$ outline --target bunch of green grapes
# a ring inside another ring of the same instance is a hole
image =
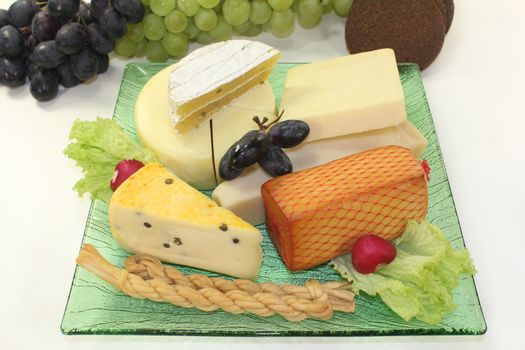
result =
[[[214,42],[228,40],[234,35],[253,37],[264,31],[272,34],[277,37],[288,37],[294,30],[296,19],[300,26],[310,29],[318,25],[323,14],[327,14],[333,11],[342,18],[346,16],[354,0],[141,0],[145,7],[145,16],[141,22],[129,25],[125,36],[117,41],[114,51],[118,55],[126,57],[146,57],[153,62],[164,62],[170,58],[179,58],[186,55],[190,42],[195,42],[204,45]]]

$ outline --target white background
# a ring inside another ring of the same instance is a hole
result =
[[[225,349],[250,348],[281,349],[373,349],[519,349],[525,342],[524,274],[525,246],[525,139],[523,135],[525,131],[525,2],[518,0],[456,0],[456,16],[440,57],[422,74],[434,118],[466,242],[478,270],[476,281],[488,327],[487,335],[474,337],[297,338],[209,338],[187,337],[79,336],[63,336],[59,328],[75,266],[74,261],[80,245],[89,205],[89,200],[79,198],[71,189],[80,173],[62,154],[72,122],[76,119],[91,120],[98,116],[111,118],[125,61],[112,58],[110,70],[94,82],[62,93],[53,102],[41,104],[32,99],[27,86],[12,90],[0,86],[0,245],[1,249],[0,300],[0,349],[184,349]],[[289,39],[281,40],[264,35],[259,39],[281,49],[283,61],[311,61],[346,54],[343,38],[343,19],[333,16],[324,17],[320,26],[310,31],[298,29]],[[0,0],[0,8],[7,8],[13,0]]]

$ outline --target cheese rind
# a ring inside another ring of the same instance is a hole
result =
[[[255,85],[266,80],[279,57],[279,52],[270,46],[256,41],[244,40],[230,40],[206,46],[193,52],[174,65],[169,78],[169,93],[170,101],[169,108],[173,122],[178,131],[185,133],[209,118],[211,114],[246,92]]]
[[[261,189],[266,215],[266,226],[271,238],[288,268],[293,271],[310,268],[326,262],[339,255],[350,252],[356,240],[365,233],[374,234],[389,241],[403,232],[408,220],[421,221],[426,215],[428,203],[427,181],[424,169],[420,163],[408,149],[396,146],[387,146],[359,153],[313,168],[275,178],[265,183]]]
[[[310,133],[307,140],[312,141],[393,126],[406,120],[406,115],[403,92],[393,50],[389,49],[383,49],[374,51],[340,57],[333,59],[298,66],[289,70],[286,79],[282,97],[281,110],[284,114],[282,119],[298,119],[307,122],[310,126]]]
[[[262,251],[260,245],[262,237],[258,230],[226,209],[219,207],[209,198],[182,181],[161,165],[152,163],[143,167],[124,182],[113,195],[109,207],[109,220],[112,233],[119,244],[129,252],[150,254],[164,261],[186,265],[239,277],[252,279],[257,276],[262,259]]]
[[[211,132],[209,123],[201,125],[185,134],[181,134],[175,131],[167,113],[168,105],[168,91],[167,82],[172,68],[168,67],[151,78],[141,91],[135,107],[135,126],[137,133],[143,144],[156,153],[161,163],[167,166],[182,180],[199,189],[212,189],[217,185],[212,154]],[[215,114],[213,122],[215,145],[215,156],[221,155],[242,135],[256,126],[250,119],[255,115],[267,116],[270,120],[275,119],[276,101],[271,87],[267,82],[254,87],[247,93],[231,102],[228,106]]]
[[[410,122],[407,121],[396,126],[324,140],[301,144],[293,148],[285,150],[292,162],[295,172],[323,164],[346,156],[374,148],[391,145],[397,145],[409,148],[417,158],[421,154],[427,142],[425,138]],[[264,209],[260,189],[263,183],[271,179],[259,166],[255,165],[247,169],[236,179],[223,182],[213,191],[212,198],[220,205],[230,210],[252,224],[256,225],[264,222]]]

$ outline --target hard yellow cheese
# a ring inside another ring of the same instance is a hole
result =
[[[138,98],[135,108],[135,127],[139,137],[145,146],[157,154],[160,162],[168,167],[182,180],[199,189],[212,189],[217,185],[212,154],[212,146],[211,135],[213,131],[214,143],[214,154],[220,158],[232,144],[248,131],[257,127],[251,119],[255,115],[275,120],[276,101],[271,86],[267,83],[257,85],[245,94],[231,102],[228,106],[213,115],[212,122],[213,130],[209,129],[211,123],[206,123],[184,134],[177,133],[171,122],[168,113],[168,78],[172,68],[168,67],[157,74],[145,85]]]
[[[191,53],[174,65],[169,77],[169,105],[172,120],[178,132],[185,133],[208,120],[212,114],[246,92],[254,86],[266,80],[270,74],[273,67],[280,57],[279,52],[270,46],[257,41],[243,40],[230,40],[206,46]]]
[[[113,194],[109,207],[109,221],[114,237],[121,246],[130,252],[150,254],[164,261],[186,265],[243,278],[253,279],[257,276],[262,259],[262,251],[260,245],[262,237],[258,230],[226,209],[220,207],[212,200],[179,179],[175,175],[159,164],[152,163],[145,166],[125,181]]]
[[[307,140],[312,141],[388,127],[398,124],[406,120],[406,116],[403,92],[398,73],[394,52],[390,48],[363,53],[344,56],[333,59],[302,65],[292,68],[288,72],[282,97],[281,110],[284,110],[283,120],[290,119],[298,119],[307,122],[310,126],[310,134]]]

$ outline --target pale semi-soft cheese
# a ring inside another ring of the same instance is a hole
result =
[[[191,53],[174,65],[169,77],[169,109],[172,121],[179,132],[185,133],[209,119],[211,114],[225,106],[234,99],[245,93],[253,87],[267,79],[280,56],[277,50],[261,42],[246,40],[230,40],[206,46]]]
[[[323,164],[355,153],[374,148],[391,145],[399,145],[410,149],[415,156],[419,156],[425,147],[427,142],[425,138],[410,122],[407,121],[396,126],[324,140],[302,144],[286,151],[292,162],[295,172]],[[264,208],[260,191],[262,184],[272,178],[256,165],[247,169],[236,179],[223,182],[213,191],[212,198],[222,206],[230,210],[245,220],[255,225],[263,223],[265,218]]]
[[[141,253],[153,255],[163,261],[190,266],[242,278],[252,279],[256,278],[262,261],[261,234],[256,228],[241,219],[228,210],[220,207],[209,198],[179,179],[160,164],[152,163],[143,167],[124,182],[113,195],[109,207],[109,222],[114,237],[121,246],[132,253]]]
[[[307,122],[310,126],[311,131],[307,140],[312,141],[393,126],[406,120],[404,96],[393,50],[389,49],[383,49],[374,51],[340,57],[333,59],[298,66],[289,70],[286,78],[281,107],[284,112],[283,119],[298,119]]]
[[[157,74],[145,85],[138,98],[135,108],[135,127],[139,137],[145,146],[157,154],[160,162],[168,167],[182,180],[199,189],[212,189],[217,185],[218,181],[214,167],[210,123],[205,123],[183,135],[175,131],[167,112],[168,108],[168,88],[167,81],[172,68],[168,67]],[[221,157],[231,145],[249,130],[256,128],[256,124],[251,119],[256,115],[269,118],[271,120],[275,119],[276,101],[271,87],[267,82],[253,87],[249,92],[234,100],[230,104],[214,114],[212,121],[214,142],[214,153],[215,157]]]

